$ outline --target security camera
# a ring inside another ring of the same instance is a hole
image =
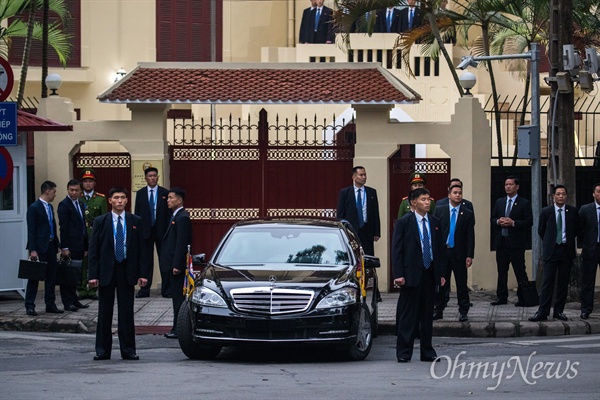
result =
[[[585,49],[586,57],[585,62],[586,68],[592,75],[595,74],[600,75],[600,57],[595,48],[589,48],[589,47]]]
[[[567,44],[563,46],[563,66],[565,71],[573,71],[576,75],[579,70],[581,65],[581,59],[575,48],[573,44]]]
[[[457,69],[465,70],[468,67],[477,67],[478,63],[478,62],[474,60],[472,56],[462,56],[462,61],[458,64]]]

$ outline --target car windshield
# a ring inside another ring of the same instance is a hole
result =
[[[286,263],[294,264],[345,265],[349,264],[349,254],[340,230],[333,228],[313,228],[304,226],[292,227],[262,225],[255,227],[241,227],[234,230],[227,240],[220,252],[215,262],[222,265]]]

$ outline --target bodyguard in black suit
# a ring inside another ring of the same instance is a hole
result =
[[[164,236],[162,243],[163,248],[161,252],[160,263],[161,272],[170,277],[170,283],[174,317],[172,330],[164,335],[168,338],[177,338],[176,331],[177,321],[179,310],[184,300],[183,289],[187,264],[188,246],[192,245],[192,226],[189,214],[184,208],[185,191],[180,188],[170,188],[168,195],[168,203],[169,209],[173,211],[173,216]]]
[[[112,207],[112,211],[95,218],[89,248],[89,287],[98,287],[98,318],[96,334],[96,355],[93,360],[105,360],[110,359],[112,346],[112,322],[115,293],[115,289],[117,294],[118,314],[118,332],[121,356],[125,360],[139,360],[136,354],[134,316],[134,295],[136,282],[141,288],[147,284],[148,269],[147,258],[143,254],[143,236],[141,230],[141,217],[124,211],[127,203],[127,189],[120,187],[110,189],[109,196],[109,202]]]
[[[311,0],[311,7],[304,9],[301,21],[299,33],[299,43],[309,43],[311,39],[311,34],[309,28],[309,22],[311,15],[314,20],[314,15],[313,11],[316,5],[316,0]]]
[[[432,345],[432,332],[434,300],[436,289],[445,285],[447,262],[444,252],[444,240],[440,220],[436,217],[428,214],[430,202],[429,191],[421,187],[411,192],[409,198],[415,211],[407,214],[395,222],[392,246],[392,262],[394,281],[394,285],[400,287],[400,293],[397,306],[397,348],[396,352],[398,362],[407,362],[411,360],[417,327],[420,331],[420,361],[435,361],[438,357]]]
[[[408,7],[405,8],[400,11],[400,32],[405,32],[422,24],[422,15],[420,9],[416,5],[416,0],[407,0]]]
[[[468,270],[473,263],[475,245],[474,216],[473,212],[465,207],[462,202],[462,185],[452,185],[449,190],[449,205],[436,208],[434,215],[440,219],[443,229],[443,236],[445,240],[445,253],[449,266],[445,278],[448,283],[453,272],[457,289],[457,296],[460,316],[459,321],[463,322],[468,320],[467,314],[470,306],[469,290],[467,284]],[[447,304],[447,295],[450,290],[450,284],[442,287],[436,297],[435,312],[433,318],[435,320],[443,318],[443,311]]]
[[[30,205],[27,211],[27,215],[28,241],[27,246],[32,260],[38,260],[47,263],[47,268],[44,297],[47,313],[63,313],[63,310],[59,310],[55,303],[55,290],[57,259],[57,253],[60,246],[56,226],[56,221],[51,203],[56,198],[56,184],[51,181],[44,181],[41,186],[41,195],[39,199]],[[39,281],[35,280],[28,280],[25,295],[25,306],[27,315],[36,316],[35,305],[35,301],[37,294]]]
[[[167,205],[168,190],[158,185],[158,169],[153,167],[148,167],[145,171],[145,179],[148,185],[138,190],[136,197],[134,213],[142,218],[141,228],[144,240],[144,254],[149,257],[149,265],[150,271],[147,285],[139,290],[136,298],[148,297],[152,286],[154,266],[154,245],[160,260],[161,250],[161,242],[167,228],[171,212]],[[161,293],[163,297],[170,297],[170,286],[169,288],[170,277],[161,273]]]
[[[61,256],[63,259],[82,260],[87,253],[88,245],[87,231],[84,216],[85,206],[81,198],[82,189],[80,180],[72,179],[67,184],[67,196],[59,204],[57,209],[58,213],[61,241]],[[79,302],[77,295],[76,285],[60,285],[61,296],[66,310],[71,311],[76,311],[80,308],[87,308],[90,306]],[[88,280],[85,276],[84,280]]]
[[[436,208],[440,207],[448,207],[449,203],[449,197],[445,197],[435,202]],[[461,202],[461,206],[469,210],[474,213],[474,208],[472,202],[468,200],[463,198]],[[463,188],[463,184],[461,180],[457,178],[452,178],[449,183],[448,189],[449,191],[452,186],[457,185]],[[475,219],[475,214],[474,217]]]
[[[375,29],[375,32],[384,33],[396,33],[396,34],[400,32],[400,11],[394,7],[388,7],[387,9],[379,10],[377,13]]]
[[[496,256],[498,276],[497,289],[497,299],[490,304],[495,305],[507,304],[508,292],[508,270],[511,263],[518,283],[527,282],[528,278],[525,263],[525,250],[527,239],[527,233],[531,228],[533,222],[532,209],[529,201],[518,195],[519,179],[513,176],[508,176],[505,180],[505,191],[508,195],[497,200],[494,206],[491,217],[491,223],[495,228],[494,244],[496,249]]]
[[[568,319],[563,312],[567,296],[571,267],[576,254],[576,246],[575,241],[578,225],[578,216],[576,208],[566,204],[567,196],[567,188],[562,185],[556,185],[553,189],[553,195],[554,205],[543,208],[539,218],[538,233],[542,239],[542,255],[544,279],[540,296],[540,305],[535,315],[528,320],[534,322],[546,320],[550,311],[556,278],[557,280],[556,296],[553,313],[554,319],[564,320]]]
[[[358,234],[360,240],[366,255],[374,255],[374,241],[378,241],[380,237],[380,220],[377,193],[375,189],[365,186],[367,178],[365,167],[360,166],[353,167],[352,179],[354,184],[345,188],[340,190],[338,198],[337,217],[340,220],[345,219],[352,225]],[[359,215],[359,208],[361,212]]]
[[[581,319],[588,319],[593,310],[594,302],[594,290],[596,278],[596,273],[600,265],[600,182],[594,185],[593,193],[594,201],[581,207],[579,213],[579,221],[580,225],[579,234],[579,239],[582,244],[582,282],[580,298],[581,304]]]
[[[311,12],[308,22],[308,43],[333,43],[334,38],[332,22],[333,18],[332,16],[333,10],[323,5],[323,0],[316,0],[315,8]]]

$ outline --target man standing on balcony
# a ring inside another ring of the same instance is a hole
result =
[[[333,10],[323,5],[323,0],[315,0],[315,8],[310,13],[310,17],[308,20],[307,28],[308,34],[306,37],[301,33],[301,37],[307,40],[305,43],[316,43],[314,44],[333,43],[334,39],[332,23],[332,16]],[[301,30],[302,32],[302,24],[301,26]]]
[[[407,0],[408,7],[405,8],[400,11],[400,32],[405,32],[410,30],[421,25],[422,23],[422,16],[419,8],[416,7],[416,0]]]
[[[377,13],[375,32],[384,33],[396,33],[396,34],[400,32],[400,11],[394,7],[387,7],[387,9],[379,10]]]
[[[314,14],[313,12],[316,6],[316,0],[310,0],[311,6],[305,9],[304,9],[300,27],[299,34],[299,43],[310,43],[310,38],[312,34],[309,29],[309,21],[311,18],[311,14],[314,20]]]

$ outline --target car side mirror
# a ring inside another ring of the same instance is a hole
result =
[[[205,264],[205,253],[199,253],[201,254],[196,254],[192,255],[192,262],[194,266],[201,266]]]
[[[380,261],[381,260],[377,257],[366,255],[363,256],[365,269],[366,268],[378,268],[381,266]]]

